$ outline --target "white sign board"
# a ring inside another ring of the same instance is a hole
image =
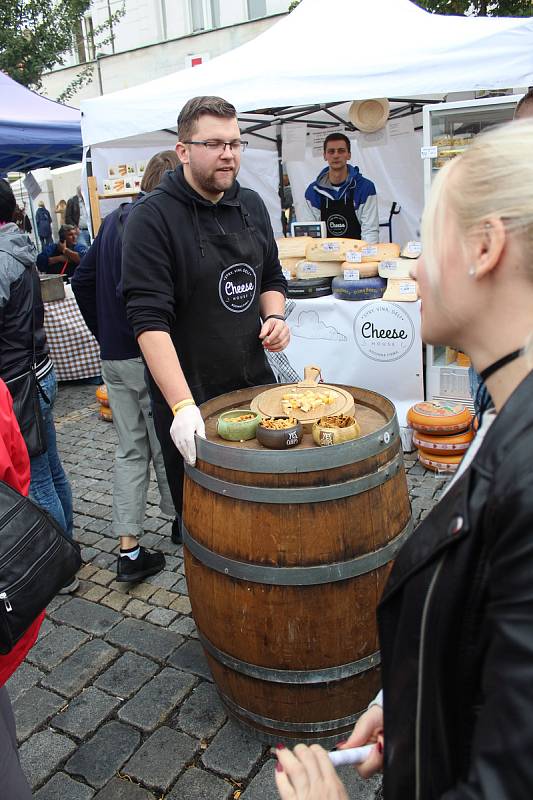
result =
[[[292,301],[287,319],[291,332],[291,341],[285,352],[293,368],[302,376],[305,365],[316,364],[321,367],[324,382],[352,385],[378,392],[391,400],[396,406],[400,426],[406,427],[406,415],[410,406],[424,398],[422,359],[422,344],[420,336],[420,302],[397,303],[378,300],[348,302],[331,297]]]
[[[307,125],[302,123],[296,123],[292,124],[288,123],[281,126],[282,138],[282,158],[284,162],[289,161],[305,161],[306,153],[306,145]]]
[[[34,202],[42,192],[41,186],[30,171],[25,177],[23,181],[25,187],[28,194]]]

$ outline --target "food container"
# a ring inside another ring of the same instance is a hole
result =
[[[335,416],[329,416],[321,417],[313,426],[312,431],[313,439],[318,446],[325,446],[338,444],[355,439],[361,435],[361,430],[359,425],[354,417],[340,414]]]
[[[262,418],[261,415],[248,408],[246,409],[235,409],[222,413],[218,419],[217,424],[217,432],[220,437],[229,441],[244,441],[252,439],[256,436],[256,430]]]
[[[65,299],[65,285],[63,279],[60,275],[41,275],[40,278],[41,293],[43,302],[50,302]]]
[[[268,448],[273,449],[288,449],[301,443],[303,436],[303,425],[296,419],[286,416],[275,416],[262,421],[257,428],[256,437],[259,443]],[[284,428],[265,427],[265,422],[275,423],[283,420],[292,420],[294,424]]]

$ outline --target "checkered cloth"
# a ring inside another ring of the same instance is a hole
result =
[[[44,323],[51,357],[54,364],[57,377],[59,381],[77,380],[101,375],[100,349],[96,340],[90,332],[85,323],[74,298],[65,299],[44,303],[45,313]]]

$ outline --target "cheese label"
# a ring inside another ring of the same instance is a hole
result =
[[[421,147],[421,159],[428,159],[437,158],[438,153],[438,149],[436,145],[434,146],[425,146]]]
[[[344,275],[344,279],[347,280],[359,280],[360,278],[360,273],[358,269],[346,269],[343,271]]]
[[[391,271],[396,271],[398,267],[396,260],[385,260],[381,262],[381,264],[382,268],[387,269]]]
[[[345,254],[345,261],[352,263],[361,263],[362,259],[362,253],[357,251],[352,250],[348,250]]]
[[[377,246],[373,245],[369,245],[365,247],[363,247],[361,252],[362,256],[377,256],[378,252],[378,250]]]
[[[399,287],[399,294],[409,294],[416,293],[416,286],[415,281],[409,280],[400,282]]]
[[[291,280],[291,274],[290,270],[289,270],[284,267],[282,267],[282,272],[283,276],[287,281]]]
[[[417,255],[417,256],[421,254],[422,248],[421,242],[409,241],[406,247],[406,252],[410,255]]]
[[[316,273],[318,270],[318,266],[317,264],[312,262],[302,261],[299,266],[302,272],[309,273]]]
[[[339,243],[333,242],[325,242],[323,243],[322,244],[322,250],[329,252],[337,252],[341,249]]]

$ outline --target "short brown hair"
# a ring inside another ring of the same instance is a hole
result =
[[[179,159],[175,150],[165,150],[154,155],[147,163],[141,183],[141,191],[150,192],[159,184],[166,170],[175,170],[179,163]]]
[[[532,116],[532,114],[528,113],[524,115],[524,107],[528,104],[528,110],[531,103],[533,107],[533,87],[530,87],[528,91],[520,100],[517,104],[515,111],[514,118],[516,119],[522,116]]]
[[[232,104],[220,97],[214,96],[198,96],[188,100],[181,110],[177,121],[179,141],[183,142],[190,139],[194,134],[196,124],[201,116],[206,115],[210,115],[228,119],[237,117],[237,113],[235,108]]]
[[[331,141],[335,141],[342,140],[345,144],[349,153],[351,153],[351,146],[349,138],[345,134],[338,132],[334,133],[330,133],[324,140],[323,149],[325,155],[327,146]]]

